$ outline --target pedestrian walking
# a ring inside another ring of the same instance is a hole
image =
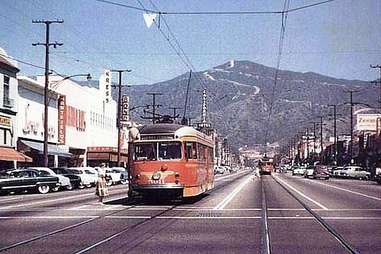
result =
[[[98,177],[96,185],[96,194],[99,198],[99,202],[102,203],[103,203],[103,201],[104,197],[108,195],[108,191],[106,183],[106,172],[105,165],[106,164],[102,163],[98,171]]]

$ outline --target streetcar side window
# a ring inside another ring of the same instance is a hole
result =
[[[179,142],[162,142],[160,143],[159,144],[159,160],[168,160],[181,159],[181,143]]]
[[[135,144],[134,159],[135,160],[139,161],[144,160],[156,160],[157,158],[157,143],[142,143],[140,144]]]
[[[185,147],[186,145],[186,158],[189,159],[197,159],[197,144],[194,142],[186,142]]]

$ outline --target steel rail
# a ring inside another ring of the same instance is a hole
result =
[[[63,228],[59,229],[43,234],[12,244],[4,247],[0,248],[0,252],[2,252],[21,246],[47,237],[63,232],[70,230],[89,223],[92,222],[96,221],[103,218],[107,216],[110,216],[133,208],[137,206],[135,205],[131,205],[133,206],[120,210],[111,212],[101,216],[97,216],[93,218],[84,221],[71,225],[67,226]]]
[[[98,220],[133,208],[139,204],[135,204],[130,207],[120,210],[111,212],[104,215],[94,217],[84,221],[67,226],[63,228],[59,229],[43,234],[21,241],[4,247],[0,248],[0,252],[2,252],[33,242],[53,235],[73,229],[81,226]],[[144,223],[164,214],[172,210],[179,205],[175,205],[170,208],[152,217],[120,231],[119,232],[105,238],[101,241],[95,246],[91,248],[88,247],[84,249],[80,250],[74,253],[84,253],[126,232],[133,228],[135,228]],[[221,184],[217,187],[212,189],[210,192],[213,192],[218,190],[229,184],[233,183],[242,177],[250,173],[251,172],[246,173],[238,176],[230,181],[225,182]],[[132,200],[126,204],[133,204],[136,200]]]
[[[286,187],[281,183],[273,176],[271,177],[291,196],[296,200],[317,220],[319,224],[335,238],[347,251],[348,253],[355,254],[359,254],[360,252],[355,249],[348,241],[331,226],[319,215],[315,212],[309,207],[299,198]]]
[[[152,221],[156,218],[175,209],[179,205],[173,205],[173,206],[163,211],[132,226],[129,226],[117,232],[106,237],[99,241],[98,241],[91,245],[78,251],[74,252],[74,254],[82,254],[87,252],[103,244],[108,242],[113,239],[122,235],[123,234],[135,229],[140,228],[138,227],[143,226]],[[241,175],[231,180],[233,181],[231,181],[222,183],[217,188],[213,188],[210,192],[214,192],[220,189],[228,184],[235,182],[239,179],[240,179],[244,176],[249,175],[250,171],[245,174]],[[136,245],[132,246],[128,249],[130,250],[134,248],[140,244],[140,243],[145,241],[145,239],[141,241]]]
[[[271,245],[269,228],[268,223],[268,212],[266,194],[264,186],[264,184],[262,176],[260,176],[261,182],[262,202],[262,237],[261,242],[262,246],[261,251],[262,254],[271,254]]]

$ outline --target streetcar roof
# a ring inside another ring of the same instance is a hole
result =
[[[204,140],[206,142],[212,142],[212,138],[209,136],[193,128],[193,127],[176,124],[153,124],[149,125],[146,125],[139,127],[139,131],[141,139],[141,141],[145,140],[164,139],[166,140],[171,139],[179,139],[188,137],[190,138],[192,137]],[[155,138],[149,138],[150,136]]]

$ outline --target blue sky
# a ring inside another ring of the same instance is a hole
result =
[[[65,23],[52,25],[51,32],[51,40],[65,43],[62,47],[51,49],[51,68],[67,75],[90,72],[96,79],[101,73],[103,68],[122,69],[128,68],[133,70],[132,74],[125,75],[124,81],[135,85],[163,81],[189,71],[165,40],[156,27],[147,28],[144,22],[142,12],[106,4],[91,0],[0,0],[0,45],[13,57],[42,66],[44,66],[44,47],[32,47],[31,43],[44,41],[45,29],[43,25],[32,24],[32,19],[63,19]],[[369,68],[369,64],[381,64],[381,0],[337,0],[330,3],[292,13],[288,16],[281,69],[304,72],[311,71],[339,78],[368,80],[372,80],[378,77],[378,71]],[[197,71],[208,69],[232,59],[241,60],[248,60],[270,66],[276,66],[276,61],[281,19],[281,15],[221,15],[206,15],[200,16],[168,15],[164,17]],[[163,11],[269,11],[282,9],[283,0],[222,0],[218,1],[212,0],[151,0]],[[21,73],[27,75],[43,74],[43,70],[20,64]],[[320,0],[291,0],[291,8],[317,2]],[[128,5],[140,6],[136,0],[111,0]],[[154,9],[149,0],[141,0],[145,7]],[[161,28],[167,34],[165,27],[161,22]]]

